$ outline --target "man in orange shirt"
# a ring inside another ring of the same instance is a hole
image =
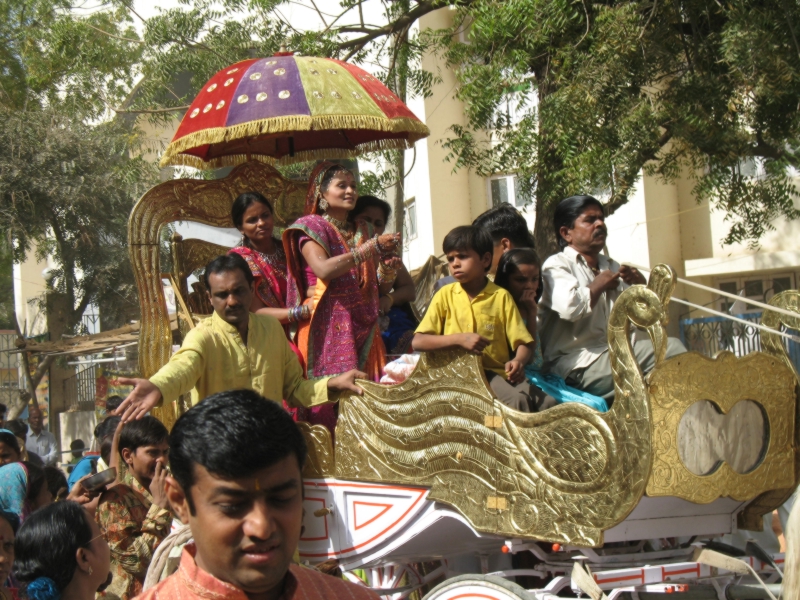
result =
[[[289,414],[277,403],[267,401],[253,390],[237,390],[210,395],[179,418],[171,431],[169,460],[172,475],[167,477],[167,494],[174,511],[190,528],[195,541],[184,549],[178,571],[138,597],[144,600],[191,600],[203,598],[246,600],[304,600],[318,599],[377,600],[377,596],[368,589],[293,563],[293,557],[300,538],[303,516],[302,470],[307,450],[302,435]]]

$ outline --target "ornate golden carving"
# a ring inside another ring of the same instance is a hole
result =
[[[700,504],[709,503],[723,495],[739,500],[748,500],[765,491],[792,485],[794,478],[794,454],[793,447],[795,407],[794,398],[794,380],[784,363],[774,357],[758,352],[739,358],[728,352],[722,352],[715,360],[693,352],[673,357],[656,367],[650,377],[650,394],[653,417],[653,447],[655,460],[646,493],[651,496],[677,496]],[[712,401],[725,415],[741,400],[753,400],[761,406],[768,422],[769,437],[763,459],[753,470],[744,474],[737,473],[725,462],[712,473],[703,476],[692,473],[679,458],[678,445],[679,423],[687,409],[695,403],[704,400]]]
[[[277,225],[284,225],[301,215],[307,184],[289,181],[273,168],[262,163],[250,162],[235,168],[226,178],[212,181],[188,179],[167,181],[151,189],[137,202],[129,218],[128,229],[129,250],[141,308],[141,323],[139,351],[139,369],[141,377],[150,377],[168,361],[171,351],[172,341],[166,304],[161,283],[160,253],[160,230],[166,224],[177,221],[192,221],[220,227],[231,227],[230,206],[239,193],[254,190],[261,192],[273,203]],[[155,415],[170,428],[175,419],[173,411],[166,408],[154,410]]]
[[[176,274],[179,278],[184,280],[188,277],[195,271],[204,267],[209,262],[216,257],[227,253],[230,248],[202,240],[194,239],[181,240],[178,245],[181,258],[181,269],[180,274]]]
[[[341,401],[337,432],[336,474],[339,478],[431,486],[429,498],[449,504],[459,510],[478,531],[586,546],[602,545],[603,531],[621,522],[636,505],[643,493],[651,465],[649,405],[640,368],[634,359],[630,341],[631,323],[648,329],[658,349],[665,343],[662,327],[665,316],[660,299],[668,299],[675,278],[671,268],[660,268],[651,278],[651,290],[637,285],[622,293],[612,312],[608,332],[617,398],[611,410],[603,415],[581,404],[564,404],[535,415],[513,411],[496,400],[489,389],[478,357],[455,350],[424,354],[409,379],[395,387],[363,382],[364,396],[348,396]]]
[[[794,454],[794,481],[787,487],[763,493],[751,502],[738,516],[738,526],[743,529],[760,530],[763,526],[762,516],[771,512],[785,503],[794,491],[800,481],[800,418],[800,402],[795,402],[793,446]],[[764,352],[783,361],[794,375],[796,381],[800,383],[796,370],[787,353],[780,336],[762,332],[761,337],[762,348]],[[779,331],[782,325],[795,330],[800,329],[800,315],[796,318],[766,310],[762,315],[762,324]],[[800,313],[800,292],[793,290],[778,293],[770,299],[769,304],[784,309]],[[794,396],[797,398],[797,388]]]
[[[334,455],[330,431],[324,425],[311,425],[305,422],[297,422],[298,426],[305,439],[308,450],[307,459],[303,469],[303,477],[312,479],[319,478],[333,477],[335,472],[334,463]]]

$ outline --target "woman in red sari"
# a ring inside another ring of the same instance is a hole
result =
[[[290,323],[296,321],[301,317],[300,312],[287,308],[287,270],[286,257],[281,240],[273,237],[274,225],[274,212],[270,203],[263,195],[257,192],[247,192],[238,196],[232,205],[231,214],[233,223],[242,234],[240,245],[231,249],[228,254],[238,254],[246,260],[254,277],[254,294],[250,309],[252,313],[269,315],[277,319],[283,324],[290,345],[297,355],[301,365],[305,366],[304,357],[290,338]],[[290,408],[284,404],[296,420],[305,420],[306,408]]]
[[[287,305],[308,311],[310,319],[298,323],[297,344],[306,361],[308,379],[337,375],[355,368],[364,371],[371,380],[379,381],[385,362],[385,351],[378,327],[378,301],[381,293],[389,292],[393,284],[399,260],[393,253],[399,241],[399,234],[386,234],[376,238],[366,223],[348,223],[348,215],[358,200],[354,175],[341,165],[324,162],[312,172],[304,215],[285,231],[283,237],[289,273]],[[324,424],[333,432],[336,419],[334,406],[325,405],[311,409],[310,421]]]

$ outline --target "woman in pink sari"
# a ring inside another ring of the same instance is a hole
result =
[[[284,232],[283,239],[289,273],[287,304],[308,312],[310,319],[298,323],[297,344],[306,361],[308,379],[337,375],[355,368],[364,371],[371,380],[379,381],[385,362],[385,351],[378,327],[378,301],[381,293],[387,293],[393,285],[399,260],[393,253],[399,241],[399,234],[388,234],[373,238],[369,225],[349,223],[347,219],[357,199],[354,175],[341,165],[325,162],[316,167],[312,174],[306,201],[305,214]],[[325,424],[333,433],[336,420],[335,405],[313,407],[308,421]]]

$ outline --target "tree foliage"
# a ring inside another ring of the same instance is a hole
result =
[[[791,182],[789,168],[797,168],[800,160],[800,50],[794,24],[800,22],[800,5],[780,0],[634,0],[477,0],[459,8],[453,28],[430,35],[461,80],[458,95],[466,103],[470,127],[454,129],[448,145],[457,164],[475,168],[484,173],[518,171],[535,195],[537,214],[548,216],[555,202],[571,194],[591,192],[606,195],[612,211],[627,201],[642,171],[670,180],[684,173],[696,178],[695,195],[725,210],[732,226],[724,243],[747,241],[753,246],[776,217],[797,218],[792,200],[798,195]],[[548,219],[539,219],[536,234],[538,247],[549,254],[553,241]],[[470,43],[459,43],[454,32],[465,29]],[[491,141],[479,132],[491,131]]]
[[[39,258],[49,256],[57,262],[49,283],[52,291],[65,294],[69,308],[63,325],[75,333],[86,306],[100,304],[104,321],[111,324],[123,318],[135,316],[136,292],[127,255],[126,221],[134,200],[154,181],[152,169],[137,157],[140,139],[131,120],[109,119],[108,107],[122,102],[129,94],[141,56],[142,47],[125,9],[110,5],[96,12],[67,0],[0,0],[0,192],[0,232],[10,243],[14,260],[20,262],[34,249]],[[14,294],[3,298],[1,311],[10,315]]]
[[[138,146],[136,136],[127,125],[117,121],[91,126],[64,115],[57,106],[43,109],[0,112],[0,221],[12,234],[14,259],[21,262],[34,247],[39,258],[52,257],[56,265],[50,272],[49,286],[55,291],[66,295],[70,309],[65,318],[65,328],[74,331],[88,305],[100,305],[108,323],[128,317],[136,303],[136,292],[127,250],[127,219],[134,202],[155,180],[154,168],[142,158],[131,153]]]

